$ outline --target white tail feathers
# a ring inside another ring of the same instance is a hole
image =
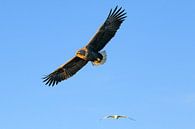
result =
[[[94,66],[98,66],[104,64],[106,62],[107,56],[106,51],[103,51],[99,53],[103,56],[102,60],[98,61],[100,60],[96,60],[92,62],[93,67]]]

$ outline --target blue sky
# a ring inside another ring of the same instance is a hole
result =
[[[195,0],[146,0],[128,1],[120,0],[116,1],[104,0],[93,1],[89,0],[75,1],[77,0],[35,0],[31,1],[19,0],[0,0],[0,34],[1,52],[0,57],[1,61],[0,66],[1,75],[0,96],[0,129],[110,129],[194,129],[195,113],[195,23]],[[128,14],[127,18],[116,35],[105,48],[108,55],[107,63],[99,67],[93,67],[90,63],[86,66],[73,77],[52,88],[45,86],[42,82],[41,77],[51,72],[74,56],[75,51],[85,45],[104,21],[107,16],[110,9],[117,5],[122,6]],[[108,120],[100,121],[99,119],[110,114],[117,114],[128,115],[138,121],[120,120],[116,121],[112,120]]]

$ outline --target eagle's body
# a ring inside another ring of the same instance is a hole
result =
[[[57,69],[55,71],[48,75],[43,78],[44,79],[43,82],[46,82],[46,85],[53,86],[66,79],[67,79],[75,74],[84,66],[90,61],[94,65],[99,65],[104,63],[106,59],[106,55],[105,51],[101,52],[100,52],[112,38],[115,34],[119,28],[122,22],[125,20],[126,16],[125,10],[122,10],[122,6],[119,10],[117,6],[112,12],[112,8],[106,20],[103,24],[99,29],[95,35],[89,42],[87,45],[77,51],[76,55],[71,60],[66,63],[62,65]]]

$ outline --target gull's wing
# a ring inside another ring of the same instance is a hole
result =
[[[126,118],[131,120],[136,121],[136,120],[130,117],[122,115],[118,116],[120,118]]]
[[[110,116],[105,117],[107,118],[114,118],[114,116],[110,115]]]
[[[115,116],[110,115],[108,116],[106,116],[101,119],[104,119],[113,118]]]
[[[55,71],[44,77],[42,78],[44,79],[43,82],[45,82],[46,85],[52,86],[56,85],[60,82],[67,79],[77,73],[82,67],[86,65],[88,61],[86,61],[76,56],[74,57],[69,61],[66,63],[62,65],[57,69]]]
[[[122,118],[128,118],[128,116],[120,115],[117,117]]]
[[[136,121],[136,120],[130,117],[128,117],[129,120]]]
[[[119,28],[121,24],[125,19],[127,17],[125,12],[124,11],[126,10],[122,10],[122,7],[118,9],[118,5],[112,12],[112,9],[111,9],[109,14],[106,20],[96,33],[94,37],[90,40],[86,47],[88,47],[92,49],[97,52],[104,48],[106,44],[110,41],[112,37],[114,37],[115,34]]]

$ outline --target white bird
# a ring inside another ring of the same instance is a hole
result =
[[[136,120],[127,116],[123,115],[108,115],[110,116],[106,116],[102,119],[115,119],[126,118],[131,120],[136,121]]]

